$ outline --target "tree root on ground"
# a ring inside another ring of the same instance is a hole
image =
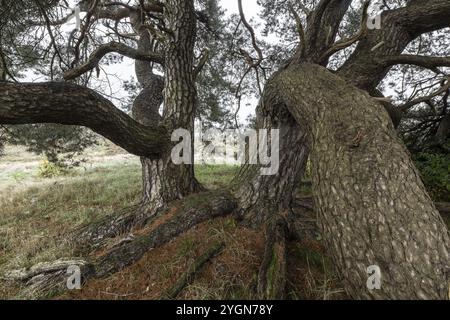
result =
[[[38,297],[44,297],[60,291],[67,287],[67,281],[71,275],[68,272],[69,268],[78,267],[81,275],[85,273],[91,267],[87,261],[79,259],[60,259],[55,261],[39,263],[28,269],[13,270],[2,275],[1,280],[13,283],[19,283],[25,287],[23,291],[19,293],[17,298],[22,299],[26,299]]]
[[[39,264],[28,269],[9,272],[3,276],[3,280],[15,281],[25,286],[24,290],[19,294],[19,298],[40,298],[61,293],[68,288],[66,286],[69,276],[67,272],[69,266],[80,266],[81,284],[92,278],[104,278],[129,266],[136,262],[149,250],[162,246],[197,225],[208,220],[228,215],[235,210],[237,205],[235,199],[228,193],[215,193],[194,195],[189,208],[183,208],[172,217],[146,234],[138,237],[99,256],[86,259],[77,259],[59,260],[54,262]]]
[[[163,294],[160,299],[175,299],[181,292],[193,279],[196,273],[201,270],[204,265],[210,260],[219,254],[223,250],[225,246],[225,242],[219,242],[211,246],[205,253],[200,256],[190,265],[188,269],[167,292]]]
[[[262,264],[261,264],[258,276],[257,293],[259,299],[280,300],[284,298],[286,283],[286,247],[287,225],[285,217],[281,215],[277,214],[267,223],[266,230],[266,237],[265,250]]]
[[[133,228],[141,228],[148,224],[149,222],[158,217],[160,213],[164,211],[164,207],[159,207],[155,208],[150,205],[142,205],[126,208],[115,214],[107,216],[93,223],[81,227],[73,231],[68,238],[69,242],[74,245],[78,252],[88,252],[100,248],[107,239],[111,239],[130,232]]]
[[[148,227],[137,232],[135,236],[130,236],[119,241],[113,246],[108,248],[104,246],[85,259],[62,259],[49,263],[41,263],[27,269],[18,270],[7,273],[3,276],[3,280],[12,281],[19,284],[23,289],[18,298],[36,298],[49,297],[67,291],[68,268],[75,266],[79,268],[82,285],[91,278],[104,278],[125,268],[135,263],[148,251],[166,244],[197,225],[209,220],[231,214],[236,211],[238,204],[234,197],[226,192],[207,192],[194,195],[185,199],[177,205],[172,206],[171,213],[165,219],[157,220],[154,226],[147,221]],[[317,239],[319,235],[311,198],[296,201],[296,207],[281,214],[274,212],[270,215],[270,219],[264,224],[266,237],[264,257],[259,270],[256,292],[259,299],[283,299],[285,293],[286,279],[286,241],[293,240]],[[215,256],[223,249],[224,244],[220,243],[213,246],[195,261],[171,289],[160,297],[175,299],[203,265]],[[133,211],[127,210],[120,215],[118,220],[105,219],[101,221],[100,226],[106,226],[108,221],[118,221],[122,222],[137,221],[132,219]],[[86,232],[83,241],[90,238],[94,233]],[[116,234],[98,231],[98,232],[112,237]],[[168,210],[161,209],[156,217]],[[95,224],[91,230],[95,230],[100,224]],[[139,211],[133,214],[139,215]]]

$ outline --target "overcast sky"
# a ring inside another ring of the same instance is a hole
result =
[[[243,124],[249,115],[254,114],[257,102],[257,100],[252,98],[248,99],[243,99],[241,106],[240,112],[238,114],[238,120]],[[258,11],[259,13],[260,8],[257,4],[257,0],[243,0],[243,7],[244,13],[248,21],[249,19],[257,17]],[[228,15],[235,14],[239,14],[238,7],[238,0],[220,0],[220,5],[221,3],[222,8],[226,9]],[[235,109],[237,106],[236,102]]]

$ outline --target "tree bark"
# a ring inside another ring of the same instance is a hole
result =
[[[164,60],[165,72],[164,77],[154,74],[153,63],[148,61],[136,61],[135,67],[138,80],[143,87],[142,91],[135,101],[133,107],[133,117],[142,124],[154,126],[163,123],[170,132],[179,128],[187,129],[193,137],[194,117],[197,97],[195,80],[193,76],[194,46],[196,34],[196,22],[193,1],[177,1],[167,2],[165,13],[166,27],[171,30],[164,48]],[[174,165],[172,161],[170,147],[163,153],[159,159],[141,157],[142,168],[143,190],[142,205],[148,208],[150,214],[173,200],[179,199],[193,192],[201,191],[201,187],[194,176],[193,157],[193,143],[191,143],[191,164]],[[141,15],[139,11],[131,15],[131,20],[140,37],[138,45],[138,51],[145,53],[154,51],[152,37],[147,29],[141,26]],[[163,116],[159,115],[159,109],[164,101]]]
[[[277,174],[270,176],[262,176],[259,172],[260,166],[247,164],[242,167],[235,180],[237,187],[235,187],[236,195],[240,202],[239,216],[252,225],[260,225],[271,219],[275,214],[291,208],[294,192],[299,187],[301,179],[304,173],[309,155],[309,143],[305,128],[297,123],[283,103],[268,103],[261,101],[257,109],[257,129],[280,129],[280,167]],[[294,55],[290,60],[289,64],[296,64],[302,61],[311,61],[323,65],[327,64],[329,58],[321,59],[322,55],[335,41],[341,21],[351,3],[349,0],[332,0],[328,1],[322,0],[315,9],[308,17],[308,25],[305,31],[304,42],[300,43]]]
[[[320,66],[311,64],[300,64],[278,72],[266,85],[264,97],[266,104],[285,103],[297,122],[306,128],[311,142],[311,151],[313,190],[321,232],[334,260],[347,291],[352,297],[360,299],[448,299],[450,261],[449,256],[450,242],[447,228],[426,191],[419,174],[412,161],[409,154],[397,136],[390,118],[382,106],[367,94]],[[368,279],[367,268],[374,265],[381,267],[381,290],[369,290],[366,285]]]
[[[274,214],[287,210],[291,207],[294,193],[300,184],[300,180],[305,171],[309,150],[306,132],[296,123],[294,119],[287,110],[285,105],[264,105],[261,103],[257,109],[257,129],[280,129],[279,170],[275,175],[262,175],[260,171],[261,166],[247,163],[242,167],[234,180],[235,186],[235,196],[239,199],[240,207],[238,214],[239,218],[243,220],[248,224],[256,227],[263,224],[272,218]]]
[[[266,236],[265,250],[262,264],[261,265],[258,276],[258,280],[257,291],[259,299],[276,300],[281,300],[285,297],[286,281],[286,230],[287,232],[286,219],[281,215],[278,214],[273,216],[267,224],[265,238]]]
[[[85,87],[73,84],[60,82],[38,83],[17,83],[0,82],[0,124],[9,124],[54,123],[60,124],[85,126],[100,134],[131,153],[140,156],[145,156],[151,158],[159,158],[171,141],[168,131],[164,126],[145,126],[137,122],[116,107],[109,101],[94,91]]]
[[[185,129],[191,133],[190,164],[174,165],[169,151],[158,165],[164,169],[164,178],[161,182],[162,196],[166,202],[181,198],[193,192],[197,192],[203,189],[196,179],[194,173],[194,154],[193,150],[194,128],[194,120],[197,103],[197,94],[194,73],[194,46],[196,39],[196,20],[194,4],[194,0],[168,0],[165,5],[165,25],[171,31],[165,50],[165,76],[163,122],[171,132],[178,129]]]

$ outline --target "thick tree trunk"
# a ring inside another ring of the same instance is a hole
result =
[[[148,126],[157,124],[161,124],[162,118],[159,111],[164,99],[163,93],[164,87],[164,78],[153,73],[153,63],[149,62],[136,60],[135,65],[135,70],[137,78],[143,89],[136,98],[133,105],[132,114],[134,119],[143,124]],[[141,157],[142,171],[143,190],[141,203],[142,207],[148,208],[149,214],[153,214],[164,205],[165,201],[164,193],[162,189],[164,176],[163,159],[152,159]],[[139,20],[142,16],[136,12],[132,17],[133,25],[140,36],[138,44],[138,49],[142,52],[153,51],[152,39],[147,29],[141,27]]]
[[[163,120],[170,132],[179,129],[188,130],[191,134],[191,146],[190,163],[178,165],[174,164],[169,150],[160,163],[151,167],[154,171],[163,169],[161,184],[162,198],[167,201],[181,198],[191,193],[200,191],[202,188],[195,178],[193,165],[194,161],[193,143],[194,121],[197,98],[196,86],[194,74],[194,45],[196,37],[196,19],[193,0],[171,0],[166,2],[165,16],[166,20],[166,27],[171,30],[165,51],[165,75],[164,98]]]
[[[135,65],[136,76],[143,89],[133,102],[132,116],[143,128],[164,128],[170,134],[174,129],[183,128],[193,132],[194,116],[196,100],[195,80],[193,76],[193,45],[195,38],[196,21],[192,1],[178,1],[174,1],[167,6],[176,9],[166,11],[167,24],[173,31],[172,37],[168,38],[164,52],[166,59],[165,64],[165,78],[154,73],[153,61],[136,60]],[[158,157],[141,157],[143,190],[140,206],[127,210],[123,213],[112,215],[95,224],[84,227],[76,232],[72,238],[80,248],[96,248],[103,244],[104,239],[113,237],[129,232],[135,227],[139,227],[144,225],[172,201],[183,198],[191,193],[203,190],[195,178],[193,165],[189,164],[177,165],[173,164],[171,157],[171,148],[166,138],[167,146],[159,149]],[[147,28],[143,26],[141,12],[131,12],[130,17],[134,30],[139,34],[138,51],[142,53],[154,52],[154,42]],[[164,113],[163,117],[159,114],[160,107],[164,101]]]
[[[179,128],[188,129],[192,134],[193,130],[196,101],[195,79],[193,77],[193,61],[194,57],[193,46],[195,40],[196,20],[192,1],[178,1],[167,2],[167,8],[165,15],[167,27],[173,31],[167,40],[165,51],[165,74],[164,78],[153,73],[153,63],[146,61],[136,61],[136,73],[138,80],[143,87],[143,91],[136,99],[133,106],[133,118],[146,125],[153,125],[164,122],[170,132]],[[194,176],[193,159],[190,164],[174,165],[171,158],[171,151],[168,147],[160,159],[141,158],[142,167],[143,189],[142,204],[154,212],[169,202],[183,197],[201,189]],[[140,13],[137,13],[131,17],[135,28],[140,34],[138,48],[139,52],[153,52],[152,38],[148,30],[139,23]],[[163,118],[159,113],[159,109],[164,101]],[[191,155],[194,155],[192,143]]]
[[[447,228],[427,193],[419,175],[406,149],[396,135],[392,122],[383,107],[365,92],[358,89],[320,66],[309,64],[302,64],[279,71],[267,84],[264,97],[266,105],[285,103],[299,124],[304,126],[310,135],[313,188],[322,235],[340,273],[347,292],[354,298],[399,299],[448,299],[450,260],[449,256],[450,242]],[[378,266],[381,271],[381,290],[369,290],[366,285],[369,277],[366,269],[371,266]]]
[[[235,179],[235,194],[240,203],[239,218],[244,220],[249,224],[255,226],[259,226],[271,219],[273,215],[288,209],[291,207],[295,190],[298,188],[301,178],[305,171],[309,150],[307,140],[306,133],[295,121],[284,105],[264,105],[261,103],[257,109],[257,129],[280,129],[279,166],[279,171],[274,175],[262,175],[260,171],[261,165],[244,164]]]
[[[305,171],[307,160],[309,156],[309,143],[307,139],[305,128],[296,122],[283,103],[266,103],[262,101],[257,109],[257,118],[258,129],[280,129],[280,167],[277,175],[263,176],[259,174],[260,166],[250,165],[243,166],[236,179],[237,190],[236,194],[241,206],[240,215],[253,225],[258,225],[271,219],[275,213],[281,212],[291,207],[294,192],[298,187]],[[301,61],[315,61],[322,65],[327,65],[328,58],[320,59],[322,55],[336,39],[340,22],[351,4],[351,0],[322,1],[317,10],[308,16],[308,27],[305,34],[305,41],[300,44],[289,63],[297,63]]]

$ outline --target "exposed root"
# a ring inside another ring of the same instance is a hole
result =
[[[225,245],[224,242],[220,242],[211,246],[205,253],[200,256],[190,265],[188,269],[178,280],[166,293],[161,296],[161,299],[175,299],[186,286],[190,283],[197,272],[202,269],[202,268],[208,261],[216,256],[223,250]]]
[[[22,283],[26,288],[19,294],[18,298],[25,298],[44,297],[56,292],[63,290],[67,285],[67,281],[69,277],[68,273],[69,267],[78,267],[80,271],[80,275],[87,272],[90,266],[85,260],[69,259],[65,260],[61,259],[51,262],[46,262],[37,264],[29,269],[21,269],[8,272],[1,277],[3,281]]]
[[[81,280],[83,284],[91,278],[103,278],[137,262],[147,251],[161,246],[195,226],[205,221],[230,214],[236,209],[236,201],[227,193],[208,193],[193,196],[186,200],[191,207],[184,207],[172,217],[162,224],[157,226],[148,233],[130,240],[98,257],[85,260],[60,260],[55,262],[36,265],[28,270],[13,271],[3,277],[9,280],[19,281],[27,287],[20,296],[28,298],[36,298],[48,295],[50,291],[54,294],[65,290],[68,277],[66,273],[69,266],[79,266],[81,270]]]
[[[149,221],[157,216],[164,208],[160,207],[153,207],[150,205],[140,205],[124,209],[118,213],[104,218],[94,223],[82,227],[76,230],[70,235],[68,240],[77,248],[83,252],[87,252],[101,247],[105,240],[119,236],[130,232],[134,228],[140,228],[146,225]]]
[[[201,199],[200,203],[196,203],[194,207],[184,210],[163,224],[154,229],[150,234],[138,237],[133,241],[122,246],[108,253],[100,258],[95,264],[95,277],[103,277],[120,270],[127,266],[132,264],[142,257],[143,254],[149,250],[161,246],[166,243],[195,226],[210,219],[227,215],[233,212],[236,208],[236,204],[229,194],[215,194],[214,196]]]
[[[287,231],[286,219],[280,215],[277,215],[268,222],[266,229],[266,240],[264,257],[260,268],[258,278],[257,293],[259,299],[280,300],[284,298],[286,285],[286,229]]]

